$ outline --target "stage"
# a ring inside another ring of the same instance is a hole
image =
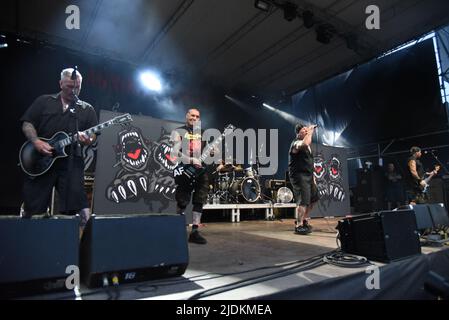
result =
[[[435,271],[447,278],[449,270],[449,251],[447,247],[422,247],[423,254],[387,264],[373,262],[379,269],[379,289],[368,290],[366,285],[371,275],[365,268],[345,268],[323,263],[323,255],[338,249],[335,228],[338,219],[333,219],[313,219],[311,223],[315,231],[307,236],[293,234],[293,220],[257,221],[245,221],[238,223],[207,223],[201,227],[201,232],[208,241],[207,245],[189,244],[189,264],[184,276],[123,285],[107,289],[88,289],[82,285],[77,295],[71,292],[32,296],[25,299],[99,300],[108,299],[141,300],[183,300],[196,299],[227,300],[266,299],[270,300],[309,299],[432,299],[422,288],[429,269]]]

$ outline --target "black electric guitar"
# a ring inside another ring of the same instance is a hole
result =
[[[425,182],[425,186],[420,186],[422,191],[422,193],[427,193],[429,189],[429,183],[432,178],[436,175],[437,175],[441,167],[442,166],[436,165],[435,165],[433,170],[428,177],[423,180]]]
[[[183,185],[192,183],[203,174],[206,172],[206,168],[202,166],[198,166],[191,164],[187,164],[179,163],[174,170],[174,177],[176,185]],[[232,124],[226,125],[226,127],[220,137],[215,140],[204,148],[199,160],[203,162],[209,157],[211,152],[214,148],[220,144],[224,137],[232,133],[236,129]]]
[[[25,142],[22,146],[19,153],[19,160],[22,170],[28,175],[33,177],[42,175],[48,171],[57,159],[67,157],[67,154],[64,148],[74,143],[74,137],[64,132],[61,131],[54,134],[50,139],[38,138],[46,142],[53,147],[52,155],[50,156],[44,155],[38,151],[36,149],[31,141]],[[131,122],[132,119],[130,114],[125,114],[116,117],[110,120],[95,126],[87,130],[83,131],[85,134],[89,135],[100,132],[102,130],[113,125],[124,124]]]

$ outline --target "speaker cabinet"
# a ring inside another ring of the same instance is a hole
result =
[[[103,285],[104,281],[111,283],[112,278],[116,277],[121,283],[145,281],[151,279],[182,275],[186,270],[188,263],[188,250],[185,217],[180,215],[143,215],[141,216],[111,217],[101,217],[97,216],[90,219],[84,232],[81,243],[81,273],[83,281],[90,287],[98,287]]]
[[[79,220],[75,218],[30,219],[10,218],[0,218],[0,297],[6,298],[50,292],[57,290],[66,290],[65,282],[67,277],[66,270],[68,266],[78,266],[79,250]]]
[[[421,249],[415,216],[413,210],[402,210],[398,211],[387,211],[361,215],[348,218],[339,221],[337,228],[339,232],[342,250],[347,253],[364,256],[371,260],[383,262],[388,262],[419,254],[421,253]]]

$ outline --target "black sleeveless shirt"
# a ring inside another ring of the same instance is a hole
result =
[[[409,169],[408,165],[411,160],[414,160],[416,164],[416,169],[418,176],[422,179],[424,176],[424,171],[423,166],[420,160],[417,159],[416,156],[412,156],[408,158],[407,163],[407,179],[409,184],[412,185],[417,186],[419,185],[419,181],[414,177],[413,176]]]
[[[294,145],[300,139],[296,139],[291,142],[289,153],[289,172],[290,176],[294,176],[304,174],[308,175],[312,175],[314,170],[314,159],[309,147],[305,148],[300,148],[297,153],[293,153]]]

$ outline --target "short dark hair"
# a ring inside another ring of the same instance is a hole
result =
[[[418,152],[421,152],[421,148],[417,147],[418,146],[413,146],[410,150],[410,154],[412,155]]]
[[[297,123],[295,127],[295,133],[298,134],[301,129],[305,127],[307,127],[302,123]]]

